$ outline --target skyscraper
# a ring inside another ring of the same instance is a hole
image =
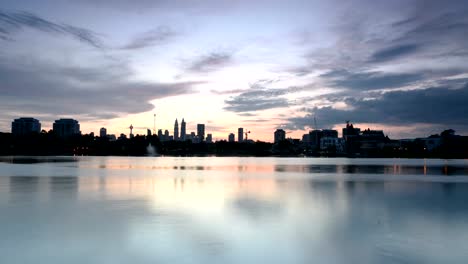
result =
[[[78,121],[73,119],[60,119],[55,121],[53,125],[53,129],[54,133],[60,137],[67,137],[80,134],[80,126]]]
[[[185,141],[186,139],[186,122],[185,122],[183,117],[181,124],[181,133],[180,137],[182,141]]]
[[[231,142],[235,142],[235,134],[234,133],[230,133],[228,137],[228,141]]]
[[[173,136],[174,135],[173,139],[176,141],[180,140],[179,139],[179,130],[178,121],[176,118],[174,126],[174,132]]]
[[[242,128],[238,128],[238,142],[242,142],[244,139],[244,129]]]
[[[100,137],[103,138],[107,137],[107,132],[106,128],[102,127],[100,130]]]
[[[15,119],[12,123],[11,130],[13,135],[25,135],[33,133],[40,133],[41,129],[41,125],[39,121],[39,120],[32,118],[26,117],[22,117],[24,118]]]
[[[285,140],[286,134],[286,132],[282,129],[277,129],[274,133],[274,142],[275,144]]]
[[[210,134],[207,134],[206,141],[208,143],[212,143],[213,142],[212,138],[212,134],[208,133]]]
[[[205,124],[197,124],[197,134],[198,142],[202,143],[205,139]]]

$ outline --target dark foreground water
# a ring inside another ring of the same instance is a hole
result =
[[[45,158],[0,158],[0,263],[244,263],[468,263],[468,161],[380,159],[228,158],[146,158],[90,157],[79,158],[51,157]]]

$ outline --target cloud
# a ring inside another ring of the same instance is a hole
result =
[[[66,24],[58,24],[47,20],[28,12],[6,12],[0,10],[0,38],[4,39],[11,35],[15,32],[24,28],[32,28],[43,32],[71,36],[79,41],[97,48],[103,47],[98,34],[90,30]]]
[[[4,76],[0,85],[0,111],[12,114],[33,113],[58,116],[65,115],[72,115],[95,120],[113,118],[127,114],[145,112],[154,108],[150,101],[159,98],[183,94],[192,93],[192,86],[197,84],[191,82],[169,83],[161,83],[132,80],[133,73],[126,64],[115,64],[85,67],[63,66],[40,62],[24,64],[18,63],[13,64],[9,61],[0,62],[0,76]]]
[[[404,44],[402,45],[398,45],[383,49],[379,50],[372,54],[370,61],[373,62],[381,62],[393,60],[407,55],[412,54],[420,50],[421,46],[420,45],[412,44]]]
[[[309,113],[303,117],[291,118],[288,126],[292,129],[302,129],[306,127],[310,127],[315,116],[320,120],[320,124],[325,127],[332,127],[337,124],[341,124],[346,120],[351,120],[357,123],[373,123],[387,125],[410,125],[415,123],[438,124],[448,126],[458,126],[468,124],[468,116],[464,113],[468,112],[468,83],[462,89],[452,89],[449,87],[434,87],[420,90],[400,91],[395,91],[384,93],[380,96],[370,100],[366,99],[346,98],[345,103],[349,106],[347,110],[340,109],[336,109],[330,106],[326,107],[308,109]]]
[[[271,98],[267,99],[263,98],[250,98],[247,96],[242,96],[226,100],[225,99],[226,106],[223,108],[226,110],[236,112],[243,112],[256,111],[277,108],[288,107],[289,105],[287,99],[283,98]]]
[[[217,95],[221,95],[236,94],[241,93],[247,91],[246,89],[240,89],[224,90],[220,91],[216,90],[212,90],[214,89],[210,90],[210,92]]]
[[[189,72],[196,73],[201,73],[215,71],[230,64],[233,58],[233,54],[226,52],[213,52],[206,55],[201,56],[197,58],[191,62],[187,69]]]
[[[122,49],[132,50],[145,48],[151,46],[158,45],[162,44],[166,42],[170,39],[178,35],[168,27],[164,26],[161,26],[157,28],[146,32],[137,36],[127,44],[122,47]]]
[[[309,89],[309,87],[299,87],[277,88],[267,88],[262,85],[263,81],[255,83],[251,85],[250,89],[243,92],[236,96],[232,96],[225,101],[226,106],[224,108],[225,110],[235,112],[242,113],[263,110],[286,107],[290,106],[292,102],[282,96],[293,93],[295,93]]]
[[[360,72],[355,73],[344,70],[334,70],[320,76],[323,77],[328,78],[329,82],[332,86],[347,88],[354,90],[375,90],[387,88],[399,88],[424,79],[424,75],[420,73],[387,73],[378,71]]]

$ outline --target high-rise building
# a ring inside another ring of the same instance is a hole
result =
[[[157,135],[160,141],[163,141],[163,136],[162,129],[158,129],[158,134]]]
[[[106,128],[102,127],[100,130],[100,137],[103,138],[107,137],[107,132]]]
[[[208,143],[212,143],[213,142],[212,138],[212,134],[207,134],[206,141]]]
[[[186,139],[186,122],[185,122],[183,117],[181,124],[181,132],[180,137],[182,141],[185,141]]]
[[[164,132],[164,141],[168,141],[169,139],[169,132],[170,131],[166,130]]]
[[[235,134],[234,133],[230,133],[228,137],[228,141],[231,142],[235,142]]]
[[[309,131],[309,142],[312,147],[316,149],[319,149],[320,145],[320,141],[323,135],[322,131],[320,130],[311,130],[313,131]]]
[[[286,134],[286,132],[282,129],[277,129],[274,133],[274,142],[275,144],[285,140]]]
[[[32,118],[28,117],[24,117],[22,118],[14,119],[11,126],[11,130],[13,135],[25,135],[33,133],[40,133],[41,129],[41,125],[39,121],[39,120]]]
[[[176,141],[180,140],[179,139],[179,130],[178,121],[176,118],[174,125],[174,130],[173,139]]]
[[[194,143],[198,143],[199,141],[198,137],[196,136],[195,132],[191,132],[190,134],[190,138],[193,144]]]
[[[244,129],[242,128],[238,128],[238,142],[240,142],[244,141]]]
[[[205,124],[197,124],[197,132],[198,142],[202,143],[205,139]]]
[[[54,133],[60,137],[67,137],[81,134],[80,130],[80,126],[78,121],[73,119],[60,119],[55,121],[53,125],[53,129]]]

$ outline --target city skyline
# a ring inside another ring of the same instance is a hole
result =
[[[172,131],[175,116],[188,119],[187,132],[197,131],[197,124],[203,123],[214,138],[225,138],[242,126],[253,140],[272,141],[271,133],[279,128],[292,132],[288,136],[299,138],[312,129],[341,129],[346,120],[351,120],[357,127],[383,130],[392,138],[414,138],[436,133],[451,128],[462,134],[468,134],[468,119],[464,113],[468,112],[468,74],[466,41],[468,34],[467,4],[463,1],[338,1],[189,1],[86,1],[60,2],[49,0],[38,2],[6,0],[0,9],[0,73],[2,80],[0,87],[0,132],[9,132],[12,119],[30,116],[40,120],[42,129],[50,130],[56,118],[71,118],[79,120],[83,133],[99,133],[99,128],[106,127],[108,134],[126,133],[129,126],[153,128],[156,113],[156,128]],[[145,129],[135,129],[135,133],[146,134]]]

